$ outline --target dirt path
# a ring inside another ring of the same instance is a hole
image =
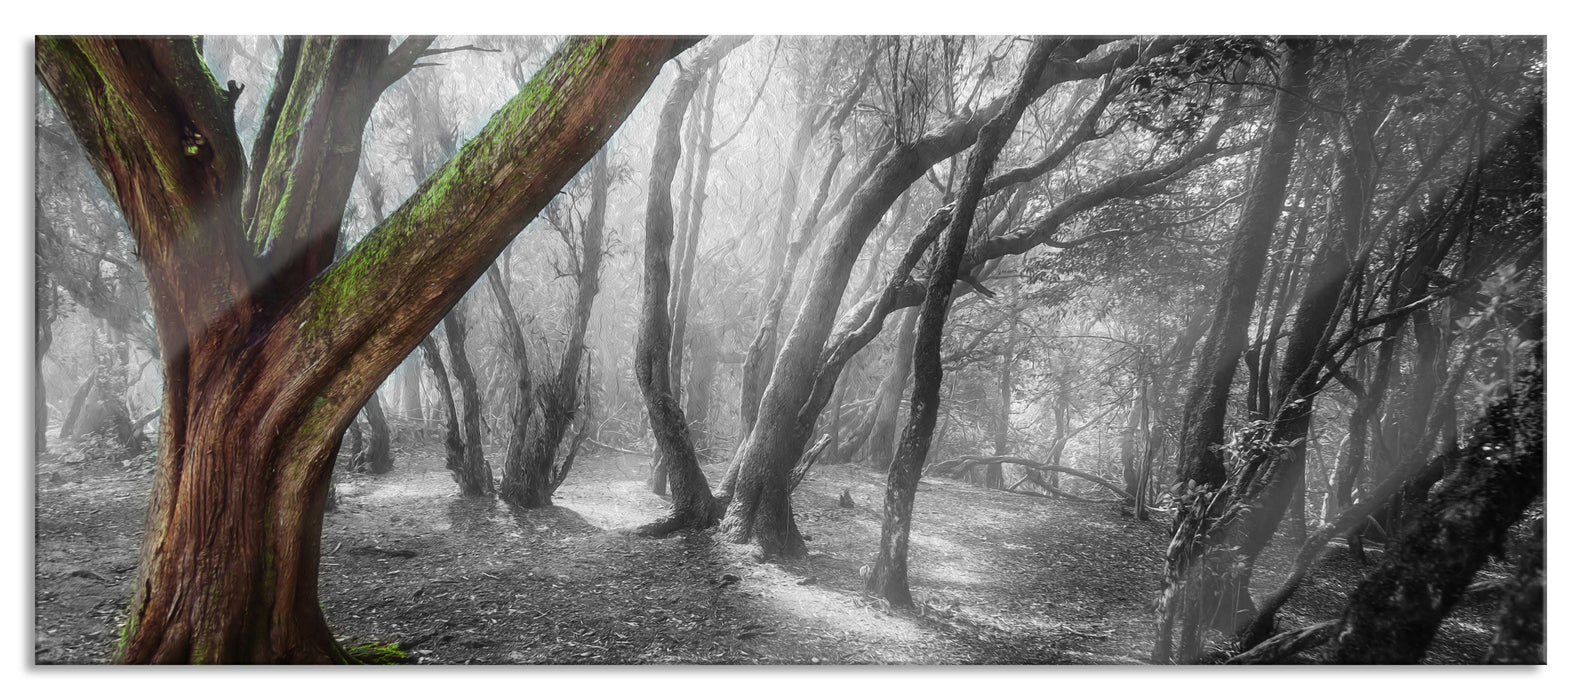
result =
[[[665,504],[642,488],[648,460],[626,454],[580,460],[551,508],[523,512],[493,501],[463,500],[435,452],[402,450],[393,474],[338,476],[339,509],[326,517],[321,595],[330,624],[347,643],[398,643],[422,664],[718,664],[1124,664],[1145,662],[1152,638],[1151,612],[1164,526],[1130,520],[1118,506],[1040,500],[927,478],[917,498],[910,569],[919,614],[896,614],[860,593],[861,569],[873,556],[882,505],[883,475],[858,465],[819,465],[797,491],[795,506],[810,552],[805,560],[782,564],[759,563],[749,547],[719,543],[711,532],[653,540],[632,537],[629,529],[662,516]],[[108,660],[127,601],[149,480],[146,460],[124,464],[88,453],[42,462],[36,495],[36,663],[101,663]],[[1324,573],[1310,595],[1292,603],[1298,620],[1339,609],[1349,582],[1361,573],[1337,563],[1338,573]],[[1446,627],[1467,648],[1439,652],[1438,661],[1468,661],[1488,632],[1475,619]],[[838,496],[847,489],[856,506],[839,508]],[[711,465],[708,475],[717,484],[724,465]]]

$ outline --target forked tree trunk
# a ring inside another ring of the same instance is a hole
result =
[[[811,422],[827,403],[840,367],[864,344],[879,334],[884,316],[897,307],[898,295],[880,295],[881,305],[862,304],[853,311],[879,321],[870,325],[857,318],[852,326],[867,330],[834,340],[834,348],[826,348],[857,256],[893,202],[932,166],[973,144],[978,131],[1009,97],[1001,96],[980,109],[947,122],[915,142],[902,144],[882,152],[872,173],[855,190],[843,221],[828,235],[828,243],[812,268],[801,307],[778,353],[752,429],[736,453],[721,492],[732,496],[721,530],[735,542],[753,542],[768,555],[780,554],[782,546],[800,547],[784,478],[807,443]],[[1224,119],[1181,158],[1154,169],[1123,175],[1060,205],[1044,221],[1020,234],[986,240],[964,259],[969,270],[1000,256],[1029,250],[1045,240],[1073,211],[1081,211],[1179,170],[1207,153],[1230,122]],[[1136,47],[1117,50],[1097,59],[1077,60],[1102,45],[1104,40],[1083,37],[1065,40],[1040,77],[1034,92],[1041,94],[1057,83],[1093,78],[1138,59]],[[922,251],[900,272],[907,275]]]
[[[494,491],[493,475],[483,455],[481,431],[482,411],[482,398],[478,388],[477,381],[466,352],[466,324],[463,304],[458,304],[443,320],[451,366],[462,396],[462,410],[459,416],[463,449],[463,459],[456,477],[464,496],[474,497],[491,495]]]
[[[508,409],[506,418],[507,448],[501,470],[500,496],[510,504],[525,508],[537,507],[550,505],[549,494],[542,476],[529,469],[526,458],[529,426],[534,416],[532,378],[525,338],[498,264],[492,264],[486,274],[490,290],[498,305],[503,321],[503,332],[506,338],[513,386],[508,393]]]
[[[337,662],[349,660],[330,631],[318,602],[320,529],[330,472],[342,433],[377,387],[617,127],[665,62],[688,41],[596,38],[571,40],[548,60],[532,84],[504,105],[469,144],[339,261],[333,260],[367,115],[381,90],[401,77],[424,53],[432,37],[409,37],[391,52],[388,39],[288,39],[254,152],[252,178],[231,115],[238,88],[220,90],[191,39],[38,38],[36,72],[65,115],[97,174],[118,202],[142,254],[164,369],[160,445],[139,566],[118,660],[131,663]]]
[[[593,159],[590,209],[581,232],[579,261],[577,277],[578,287],[569,322],[570,332],[556,375],[538,386],[537,399],[540,410],[539,420],[532,421],[525,436],[520,463],[509,459],[502,485],[502,497],[519,507],[551,506],[553,493],[565,479],[582,434],[575,435],[564,459],[556,459],[575,416],[587,408],[580,406],[579,374],[586,351],[586,333],[594,302],[599,290],[599,278],[603,255],[604,223],[610,178],[606,155],[602,151]]]
[[[682,528],[702,529],[713,525],[718,517],[706,477],[699,466],[686,417],[672,389],[669,368],[672,329],[668,311],[670,284],[670,257],[674,236],[672,189],[680,148],[680,129],[685,110],[704,72],[745,41],[744,36],[711,39],[698,53],[697,59],[683,66],[661,110],[658,121],[653,163],[649,177],[645,229],[642,317],[636,347],[636,372],[657,446],[659,460],[667,467],[672,510],[666,519],[639,529],[645,535],[660,536]]]
[[[1045,36],[1034,41],[1020,74],[1019,81],[1009,102],[981,129],[967,164],[966,174],[946,236],[940,241],[930,273],[925,300],[919,313],[914,364],[915,379],[908,421],[888,474],[879,550],[865,581],[865,589],[899,607],[910,608],[912,603],[907,576],[910,526],[916,487],[930,447],[939,405],[939,392],[943,373],[940,353],[945,321],[986,177],[1034,94],[1034,82],[1057,42]]]

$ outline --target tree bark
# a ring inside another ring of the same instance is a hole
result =
[[[580,385],[579,376],[586,350],[586,334],[594,302],[598,293],[604,245],[604,226],[610,178],[606,154],[602,151],[592,160],[590,209],[581,231],[578,249],[577,290],[568,320],[569,334],[555,375],[538,386],[539,419],[533,422],[526,433],[521,462],[509,461],[508,465],[519,464],[521,472],[517,473],[509,466],[502,484],[502,498],[521,507],[551,506],[553,493],[568,475],[571,461],[579,446],[581,433],[573,437],[565,459],[556,461],[574,417],[586,410],[579,396],[587,388]]]
[[[1249,604],[1238,587],[1224,585],[1215,574],[1202,571],[1198,556],[1199,542],[1194,535],[1230,498],[1216,491],[1226,480],[1223,459],[1217,448],[1223,442],[1230,388],[1238,362],[1247,348],[1247,329],[1262,277],[1273,231],[1283,208],[1287,182],[1295,155],[1295,145],[1307,112],[1308,70],[1315,49],[1310,40],[1285,40],[1278,90],[1270,110],[1270,125],[1237,226],[1231,240],[1225,278],[1184,409],[1177,477],[1184,490],[1175,525],[1177,534],[1168,551],[1153,663],[1196,662],[1201,653],[1200,645],[1204,624],[1234,624],[1230,616]],[[1173,655],[1175,622],[1181,621],[1181,646]],[[1205,622],[1201,617],[1208,610],[1214,619]],[[1300,429],[1305,434],[1308,422],[1301,420]],[[1280,513],[1289,500],[1280,501]]]
[[[527,462],[528,431],[534,414],[534,403],[532,375],[523,331],[497,263],[489,267],[486,277],[503,319],[503,332],[506,338],[512,379],[512,389],[509,393],[507,417],[507,447],[504,462],[501,466],[500,496],[512,505],[527,508],[550,505],[550,495],[541,474],[531,470]]]

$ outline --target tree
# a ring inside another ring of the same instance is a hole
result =
[[[1010,98],[1002,94],[980,110],[954,118],[926,134],[903,134],[885,153],[871,176],[862,181],[838,226],[831,233],[809,276],[804,301],[779,350],[752,429],[736,453],[723,491],[731,499],[721,527],[734,542],[755,542],[766,555],[797,554],[805,550],[792,515],[787,478],[811,432],[811,424],[831,394],[839,372],[821,377],[825,343],[829,338],[857,256],[894,201],[933,165],[970,146],[981,128]],[[1040,74],[1033,93],[1041,94],[1057,83],[1095,77],[1137,57],[1137,49],[1123,49],[1098,59],[1077,61],[1104,43],[1100,38],[1066,39]],[[863,343],[882,329],[882,314]],[[841,353],[838,364],[844,364],[851,353]],[[935,237],[946,221],[941,219]]]
[[[937,251],[930,271],[927,294],[918,316],[914,357],[914,384],[908,419],[889,469],[879,552],[865,582],[865,589],[895,605],[910,608],[912,602],[907,580],[907,558],[912,507],[921,470],[928,453],[939,406],[939,388],[942,376],[940,346],[945,320],[972,225],[988,173],[1034,95],[1034,84],[1057,41],[1047,37],[1034,40],[1015,91],[1001,111],[982,127],[968,163],[964,184],[956,203],[948,231]]]
[[[338,262],[333,260],[366,119],[377,97],[428,52],[432,37],[408,37],[391,50],[386,39],[309,38],[287,42],[252,158],[246,159],[231,114],[240,86],[219,87],[191,38],[38,38],[35,72],[60,107],[95,171],[118,202],[140,251],[158,331],[165,380],[157,469],[131,609],[119,658],[122,662],[333,662],[350,660],[330,632],[317,600],[320,525],[329,472],[342,433],[384,377],[421,341],[519,231],[608,139],[669,57],[691,42],[682,39],[571,39],[458,153]]]
[[[501,497],[511,504],[523,507],[551,506],[553,493],[564,480],[585,434],[575,433],[563,459],[558,453],[574,418],[582,413],[584,427],[587,423],[586,408],[580,399],[586,388],[579,380],[586,349],[586,335],[593,304],[599,290],[600,267],[604,253],[604,221],[610,178],[606,155],[602,152],[594,158],[590,180],[591,199],[589,213],[575,239],[570,231],[562,231],[563,238],[576,258],[576,295],[568,316],[569,333],[555,373],[532,389],[523,334],[497,265],[490,268],[489,280],[507,323],[507,335],[519,372],[516,398],[509,419],[511,433],[502,472]]]
[[[636,374],[645,400],[648,418],[656,440],[660,460],[668,474],[672,506],[669,518],[641,529],[646,534],[657,536],[682,528],[700,528],[712,525],[718,516],[706,476],[700,471],[688,423],[673,389],[670,370],[671,326],[668,304],[670,279],[669,261],[674,234],[671,189],[680,149],[680,130],[685,110],[705,72],[736,47],[745,42],[747,37],[721,37],[712,39],[699,50],[696,58],[682,69],[670,91],[659,116],[652,168],[650,172],[645,227],[642,321],[636,345]]]

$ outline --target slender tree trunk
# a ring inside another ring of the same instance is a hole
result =
[[[889,370],[876,395],[876,417],[874,427],[869,437],[868,462],[872,466],[888,465],[893,458],[895,446],[897,421],[902,396],[911,375],[917,313],[919,307],[911,307],[902,315],[897,328],[896,347]]]
[[[833,232],[810,274],[803,303],[777,355],[753,428],[735,455],[724,492],[732,497],[720,528],[734,543],[754,542],[765,555],[798,554],[804,547],[797,531],[785,479],[806,445],[805,415],[819,379],[823,347],[830,335],[857,256],[893,202],[932,166],[972,144],[979,129],[1004,103],[1004,96],[976,112],[955,119],[917,141],[898,145],[889,151],[856,192],[841,224]],[[1117,63],[1107,58],[1092,62],[1053,61],[1039,81],[1037,92],[1045,91],[1057,82],[1096,75],[1086,71],[1111,68]],[[1083,38],[1064,41],[1060,53],[1061,59],[1077,59],[1098,47],[1103,40]],[[827,395],[812,403],[821,408]]]
[[[1009,441],[1012,418],[1013,381],[1016,356],[1019,324],[1021,273],[1016,271],[1012,273],[1012,280],[1009,294],[1010,318],[1001,354],[1001,365],[999,375],[999,413],[996,425],[995,448],[997,455],[1010,454]],[[992,489],[1002,489],[1004,485],[1003,466],[998,463],[985,466],[985,487]]]
[[[930,272],[926,297],[919,315],[914,365],[915,380],[907,426],[903,430],[899,448],[888,473],[879,551],[865,581],[865,589],[898,607],[909,608],[913,605],[907,578],[907,566],[912,509],[918,480],[931,443],[939,406],[939,389],[943,374],[940,354],[944,325],[968,237],[987,175],[1034,94],[1034,82],[1057,42],[1050,38],[1038,38],[1031,47],[1014,94],[1009,103],[982,128],[968,161],[967,172],[947,234],[941,241]]]
[[[682,244],[677,251],[680,264],[677,268],[677,283],[674,291],[673,334],[670,353],[670,372],[672,386],[683,384],[685,351],[696,346],[688,332],[692,313],[693,281],[708,181],[714,152],[709,143],[713,129],[715,97],[721,74],[717,63],[710,73],[710,80],[701,100],[700,113],[694,117],[694,149],[697,153],[695,171],[682,203],[683,208],[689,212],[682,220]],[[694,431],[696,449],[703,449],[701,433]],[[691,422],[696,425],[703,420],[703,416],[688,412]],[[689,398],[691,383],[687,382],[681,397]]]
[[[421,342],[423,357],[436,381],[439,398],[438,402],[443,412],[445,420],[444,443],[446,450],[446,467],[458,484],[462,484],[466,461],[466,452],[462,438],[457,412],[448,376],[437,341],[431,336],[427,336]]]
[[[525,508],[551,505],[553,493],[564,480],[580,443],[580,432],[566,451],[566,459],[557,459],[568,430],[578,413],[588,410],[578,396],[587,389],[579,384],[579,376],[586,350],[586,332],[599,286],[600,269],[603,257],[604,225],[610,178],[606,155],[603,151],[592,160],[590,209],[581,232],[578,254],[577,289],[568,324],[570,331],[555,375],[538,387],[537,402],[541,408],[540,417],[527,432],[520,466],[522,473],[507,472],[502,484],[502,498]]]
[[[457,476],[463,495],[471,497],[488,496],[495,492],[491,470],[484,458],[481,433],[482,413],[482,398],[478,388],[477,380],[466,352],[467,329],[463,304],[458,304],[443,320],[451,363],[450,368],[455,377],[462,396],[462,410],[459,416],[463,446],[463,460]]]
[[[1238,362],[1247,348],[1247,328],[1262,278],[1271,238],[1284,204],[1287,181],[1295,155],[1296,141],[1307,112],[1307,74],[1314,50],[1310,40],[1286,40],[1279,79],[1280,88],[1270,109],[1271,123],[1235,233],[1230,241],[1229,258],[1216,310],[1184,408],[1177,479],[1189,487],[1177,513],[1176,540],[1188,539],[1226,498],[1213,496],[1226,479],[1223,459],[1216,447],[1224,442],[1224,427],[1230,388]],[[1170,545],[1158,618],[1153,663],[1197,662],[1204,624],[1232,624],[1229,615],[1251,603],[1239,597],[1240,590],[1202,572],[1195,537],[1189,543]],[[1175,622],[1181,621],[1181,646],[1173,650]],[[1278,512],[1283,513],[1289,494],[1279,501]],[[1308,426],[1304,416],[1299,427],[1304,435]]]
[[[421,388],[421,375],[422,367],[414,352],[403,362],[402,371],[403,380],[402,385],[401,404],[402,414],[405,418],[419,420],[424,419],[424,411]]]
[[[43,455],[48,453],[48,430],[49,410],[43,370],[44,359],[53,342],[53,325],[57,300],[56,288],[41,268],[35,271],[35,326],[33,406],[34,422],[34,455]]]
[[[1229,258],[1214,320],[1208,334],[1186,404],[1180,454],[1179,481],[1217,486],[1225,482],[1224,464],[1214,446],[1223,443],[1226,407],[1237,364],[1247,346],[1247,329],[1274,228],[1283,208],[1287,182],[1294,158],[1297,137],[1308,108],[1306,101],[1307,69],[1311,62],[1311,49],[1299,41],[1289,43],[1280,78],[1281,87],[1271,108],[1271,124],[1254,173],[1250,189],[1229,248]]]
[[[710,432],[709,411],[713,393],[713,385],[720,360],[717,336],[693,333],[690,354],[692,359],[685,396],[685,411],[695,439],[695,447],[700,453],[709,450],[712,443]]]
[[[770,239],[772,268],[777,277],[766,277],[761,294],[759,328],[747,350],[744,361],[740,405],[741,434],[744,440],[751,430],[757,416],[758,406],[768,382],[778,342],[779,323],[789,286],[783,279],[793,273],[803,251],[791,243],[791,228],[800,182],[800,175],[813,135],[817,113],[810,107],[805,107],[782,178],[777,219]]]
[[[533,385],[525,338],[497,262],[488,269],[486,277],[503,319],[503,332],[507,340],[512,386],[509,392],[507,418],[507,449],[501,472],[500,495],[510,504],[525,508],[545,506],[550,504],[544,476],[532,470],[527,463],[528,435],[534,412]]]
[[[76,425],[89,395],[99,381],[97,375],[98,371],[97,364],[95,372],[83,381],[73,395],[59,430],[57,438],[63,441],[76,435]]]
[[[363,462],[367,471],[372,474],[382,474],[390,472],[393,468],[393,460],[391,452],[391,434],[382,405],[376,391],[364,405],[364,414],[369,424],[369,440]]]
[[[682,68],[660,112],[653,163],[650,172],[645,227],[643,312],[636,347],[636,371],[661,461],[667,465],[672,507],[668,519],[641,528],[642,533],[659,537],[677,529],[710,527],[717,519],[713,495],[700,468],[685,415],[671,388],[669,361],[672,328],[667,308],[670,286],[670,255],[674,237],[672,188],[680,147],[680,130],[685,110],[704,72],[745,41],[742,37],[715,38],[699,50],[697,58]]]

